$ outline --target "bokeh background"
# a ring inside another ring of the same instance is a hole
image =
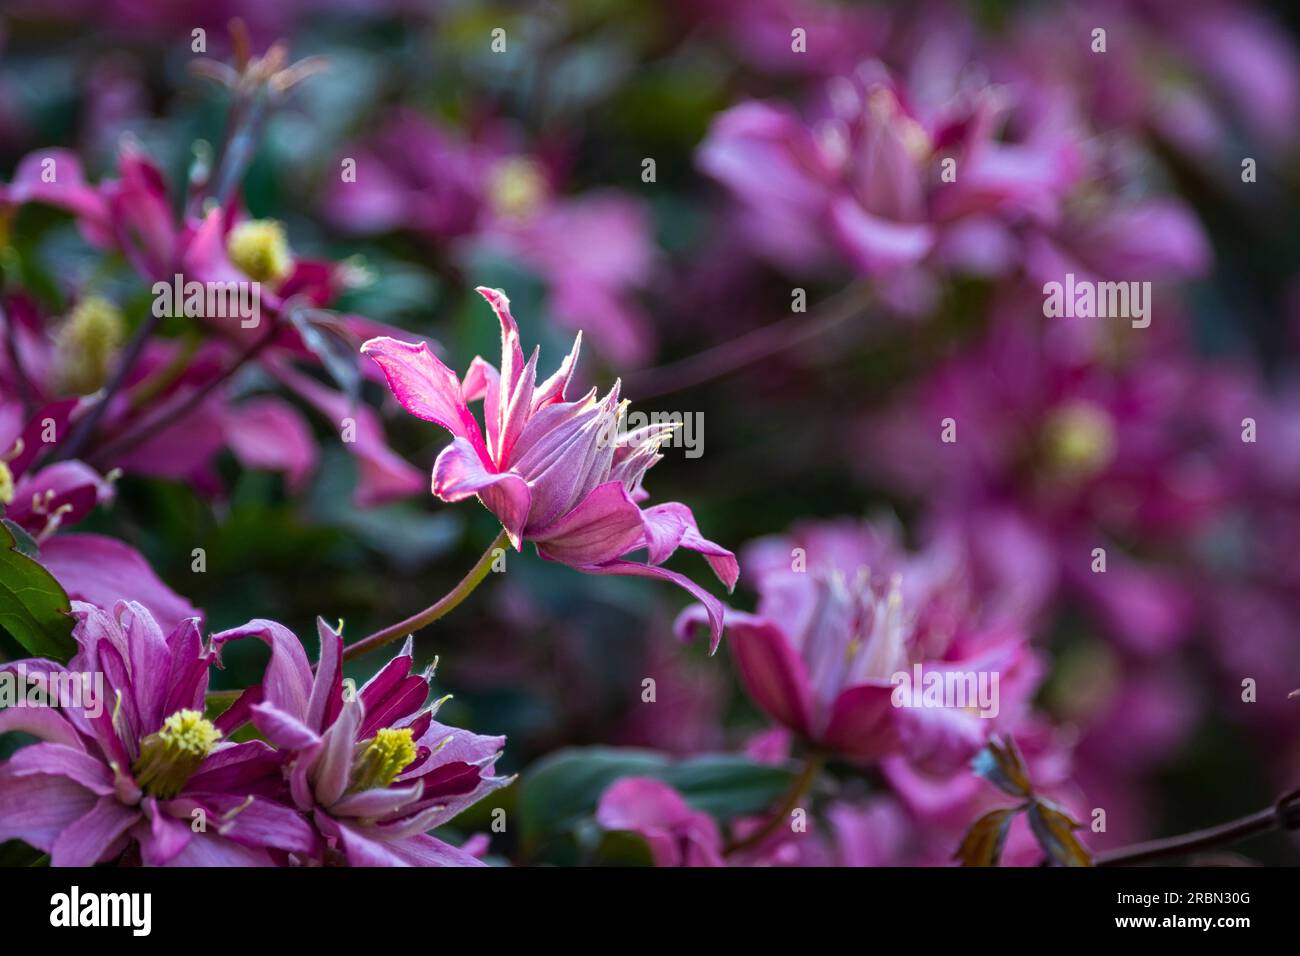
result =
[[[634,408],[703,414],[702,457],[671,448],[646,481],[656,500],[688,502],[707,536],[732,548],[816,519],[869,520],[914,546],[955,535],[1022,608],[1021,621],[1045,665],[1034,700],[1075,807],[1107,807],[1110,829],[1085,837],[1096,848],[1203,826],[1266,806],[1300,771],[1300,602],[1300,382],[1296,362],[1300,333],[1300,65],[1296,7],[1202,0],[1086,3],[825,3],[808,0],[499,3],[15,0],[0,13],[0,172],[7,181],[24,154],[53,144],[77,151],[92,181],[113,173],[123,136],[137,140],[175,183],[185,182],[196,141],[221,142],[229,94],[191,74],[193,29],[204,29],[208,57],[229,58],[229,19],[242,17],[257,52],[283,39],[294,57],[329,57],[268,121],[243,185],[249,214],[283,222],[295,252],[350,264],[359,278],[332,306],[437,341],[454,369],[496,353],[496,326],[472,287],[502,286],[548,374],[583,328],[582,388],[621,377]],[[437,656],[447,722],[509,737],[500,769],[519,772],[564,746],[644,746],[680,755],[744,750],[768,724],[738,685],[727,655],[671,635],[686,595],[639,580],[591,577],[539,560],[526,548],[465,605],[416,641],[421,661]],[[297,483],[220,455],[202,481],[123,476],[115,504],[83,525],[137,546],[169,585],[206,611],[211,630],[266,616],[310,636],[318,613],[362,635],[423,607],[454,584],[497,530],[486,510],[413,493],[375,507],[358,507],[356,465],[324,422],[312,420],[319,458]],[[89,285],[146,303],[131,269],[91,248],[65,213],[29,206],[6,218],[5,277],[58,317]],[[1041,283],[1066,270],[1154,282],[1153,324],[1043,319]],[[859,241],[822,205],[834,191],[877,217],[932,227],[939,240],[922,258],[891,242]],[[400,456],[425,471],[445,442],[444,433],[397,411],[372,382],[365,391]],[[906,822],[878,862],[923,862],[924,812],[890,805]],[[233,648],[221,681],[231,688],[256,680],[264,663],[253,648]],[[961,147],[957,200],[944,207],[933,161]],[[1297,861],[1294,844],[1272,836],[1232,860]],[[834,767],[845,794],[890,794],[888,780]],[[1103,586],[1084,572],[1094,542],[1107,545],[1112,569]],[[252,369],[234,383],[238,395],[277,389]],[[511,833],[493,840],[494,854],[525,860]],[[833,159],[849,169],[831,185],[814,168]],[[487,806],[456,822],[467,832],[486,827]],[[937,441],[946,415],[959,422],[955,447]],[[751,610],[756,596],[744,576],[732,604]],[[190,572],[192,548],[206,549],[207,573]],[[1108,31],[1105,55],[1089,50],[1096,26]],[[340,181],[343,159],[357,159],[357,183]],[[791,29],[807,30],[807,53],[791,50]],[[657,680],[656,705],[642,703],[643,678]],[[1243,417],[1259,424],[1255,443],[1241,441]],[[805,290],[808,312],[792,312],[793,289]],[[1257,681],[1257,701],[1242,701],[1244,678]]]

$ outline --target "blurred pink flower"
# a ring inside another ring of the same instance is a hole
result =
[[[961,766],[996,728],[1013,726],[1025,711],[1040,671],[1021,632],[1008,622],[983,623],[962,599],[961,569],[937,552],[911,557],[903,555],[889,537],[868,526],[844,522],[799,527],[792,536],[760,540],[748,548],[744,560],[761,596],[757,614],[726,612],[729,645],[741,680],[753,700],[768,716],[810,744],[855,761],[870,763],[897,752],[927,767],[951,769]],[[894,700],[898,673],[913,679],[915,664],[928,673],[959,672],[998,678],[996,711],[982,717],[975,708],[899,706]],[[689,608],[678,621],[682,631],[700,621],[700,608]]]

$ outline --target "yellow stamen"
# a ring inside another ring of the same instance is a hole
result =
[[[15,497],[15,484],[12,472],[7,463],[0,461],[0,504],[7,505],[11,504]]]
[[[106,383],[108,371],[124,339],[125,323],[122,314],[115,304],[101,296],[88,296],[80,301],[67,318],[56,337],[59,356],[59,380],[62,388],[72,393],[84,395],[96,392]]]
[[[232,229],[227,242],[227,253],[232,263],[254,281],[275,283],[286,277],[294,266],[286,235],[281,224],[273,220],[252,220],[241,223]]]
[[[359,745],[360,752],[354,765],[349,790],[355,792],[389,786],[405,768],[415,760],[418,752],[410,728],[385,728],[378,731],[373,739]]]
[[[1045,427],[1045,443],[1049,462],[1058,470],[1073,478],[1091,477],[1106,468],[1113,458],[1116,442],[1114,423],[1106,410],[1089,401],[1075,401],[1061,407],[1052,413]]]
[[[538,162],[525,157],[510,157],[497,162],[490,173],[489,190],[490,201],[494,210],[501,215],[516,218],[525,218],[537,210],[545,200],[548,188],[545,172]]]
[[[140,754],[133,767],[133,773],[138,784],[151,795],[165,799],[175,796],[221,738],[221,732],[198,711],[183,709],[166,718],[161,729],[145,738],[141,743]]]

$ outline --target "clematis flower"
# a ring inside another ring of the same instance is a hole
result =
[[[17,838],[49,854],[54,866],[87,866],[125,857],[149,865],[272,865],[278,852],[311,853],[317,838],[304,819],[274,798],[283,788],[272,748],[260,741],[231,743],[202,715],[213,649],[205,648],[195,619],[184,621],[166,637],[143,605],[119,601],[110,612],[75,601],[77,653],[67,667],[45,660],[28,660],[3,667],[57,689],[59,707],[19,707],[0,710],[0,732],[18,730],[40,738],[0,765],[0,841]],[[80,680],[84,693],[73,692],[71,679]],[[102,675],[102,695],[92,679]]]
[[[726,626],[739,677],[753,700],[770,718],[813,746],[865,764],[897,752],[928,768],[958,768],[977,751],[993,728],[1018,719],[1039,672],[1026,648],[1023,634],[1007,623],[981,623],[967,607],[950,605],[953,595],[962,593],[961,572],[936,553],[912,559],[900,554],[893,540],[869,527],[831,523],[798,529],[794,536],[759,540],[746,552],[746,565],[755,576],[761,596],[757,615],[727,610]],[[996,710],[981,716],[976,706],[903,706],[895,702],[898,673],[913,677],[919,664],[923,674],[953,671],[969,674],[997,675]],[[695,606],[678,618],[679,633],[687,634],[706,615]]]
[[[673,424],[652,424],[628,433],[617,433],[621,408],[618,383],[601,399],[594,389],[578,401],[566,401],[565,392],[577,363],[581,334],[557,371],[539,385],[536,381],[538,350],[525,362],[517,326],[504,292],[480,287],[477,291],[491,304],[502,326],[502,357],[500,370],[476,357],[462,381],[422,343],[407,343],[386,336],[369,340],[361,349],[380,365],[396,398],[408,412],[447,428],[454,441],[439,454],[433,469],[432,492],[452,503],[475,496],[498,517],[516,550],[527,540],[534,542],[539,555],[591,574],[638,575],[672,581],[696,596],[708,611],[713,647],[720,637],[723,611],[719,602],[688,578],[658,566],[680,546],[700,552],[730,591],[740,572],[733,553],[701,536],[690,509],[675,501],[642,510],[636,503],[648,497],[641,485],[646,471],[662,457],[657,448],[672,435]],[[482,397],[486,429],[481,428],[467,404]],[[646,549],[648,562],[627,561],[624,555]]]
[[[318,852],[294,862],[345,862],[357,866],[481,866],[478,858],[426,833],[511,780],[491,774],[505,737],[477,735],[433,720],[441,700],[426,708],[430,687],[429,674],[412,674],[411,641],[357,693],[344,694],[341,635],[318,621],[322,653],[314,677],[298,639],[284,628],[269,621],[254,621],[245,627],[213,636],[218,650],[231,640],[254,637],[267,642],[273,653],[263,685],[243,694],[215,724],[227,733],[249,720],[277,747],[293,804],[312,820],[322,839]]]

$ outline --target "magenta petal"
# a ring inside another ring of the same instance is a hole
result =
[[[13,776],[28,776],[43,775],[64,777],[75,782],[81,787],[99,796],[103,796],[113,792],[113,776],[108,766],[93,756],[81,750],[53,743],[39,743],[22,748],[7,762],[6,767]]]
[[[330,807],[330,812],[334,817],[382,818],[392,815],[420,798],[423,788],[419,783],[412,786],[377,788],[345,796]]]
[[[727,617],[728,645],[742,682],[753,701],[772,719],[806,737],[811,736],[813,728],[813,705],[809,674],[805,663],[779,628],[765,619],[748,615],[729,613]]]
[[[489,460],[478,423],[470,412],[463,396],[461,385],[453,371],[433,355],[426,342],[408,343],[388,337],[370,339],[362,345],[361,352],[375,360],[383,371],[390,388],[400,404],[411,414],[442,426],[454,436],[466,439],[485,464]]]
[[[731,592],[739,578],[739,564],[732,552],[701,536],[692,513],[688,507],[678,502],[669,502],[643,510],[649,563],[660,564],[670,556],[678,546],[702,553],[720,580]]]
[[[434,494],[446,501],[453,503],[476,494],[486,507],[498,517],[516,548],[521,546],[523,531],[527,521],[531,505],[531,493],[527,484],[520,476],[509,472],[495,474],[485,468],[481,458],[470,442],[458,437],[440,453],[434,465],[432,487]]]
[[[91,866],[98,863],[140,816],[139,809],[121,804],[114,795],[100,798],[93,809],[64,830],[55,841],[50,852],[51,866]]]
[[[665,783],[649,778],[628,777],[618,780],[604,791],[597,807],[596,820],[604,829],[636,832],[646,840],[656,866],[723,866],[722,841],[715,822],[708,814],[690,808],[677,790]]]
[[[41,563],[51,572],[72,598],[109,610],[118,600],[129,599],[144,605],[164,632],[170,632],[187,618],[202,618],[202,612],[165,585],[137,551],[118,540],[96,534],[75,533],[54,535],[41,545]]]
[[[346,701],[338,719],[324,735],[324,743],[315,766],[314,788],[317,799],[322,806],[330,806],[341,798],[348,784],[353,765],[353,754],[357,741],[357,734],[363,715],[363,707],[357,699]]]
[[[896,711],[891,700],[893,689],[890,685],[861,685],[844,690],[835,700],[827,723],[819,738],[821,743],[845,757],[862,762],[874,761],[898,749],[898,732],[895,720]]]
[[[182,867],[270,867],[275,865],[270,855],[264,849],[244,846],[232,840],[208,833],[194,833],[184,846],[164,863],[152,864]]]
[[[530,539],[536,542],[539,554],[548,559],[579,567],[602,564],[628,552],[642,540],[644,528],[640,509],[631,499],[621,482],[609,481],[595,488],[585,499],[566,514],[547,526],[530,533]]]
[[[90,811],[99,800],[96,794],[65,777],[38,774],[22,775],[13,773],[9,765],[0,765],[0,842],[19,839],[44,852],[50,852],[60,834]]]
[[[251,708],[252,722],[270,744],[281,750],[300,750],[317,744],[322,738],[306,724],[271,705],[263,703],[255,705]]]
[[[205,794],[199,803],[206,807],[218,835],[247,847],[271,847],[289,852],[313,854],[317,851],[319,841],[312,827],[299,812],[269,799],[255,798],[250,802],[241,794]]]
[[[340,632],[336,632],[322,619],[318,617],[317,625],[320,642],[320,653],[305,720],[307,727],[318,733],[331,724],[341,708],[342,702],[342,660],[343,640]]]
[[[910,707],[899,708],[894,718],[900,749],[914,765],[939,775],[950,774],[961,769],[983,746],[992,722],[969,710],[952,707]]]
[[[420,834],[387,844],[388,851],[406,865],[426,867],[480,867],[485,865],[478,857],[427,834]]]
[[[218,653],[228,641],[252,637],[264,641],[271,649],[271,659],[262,678],[263,701],[301,720],[306,716],[313,683],[313,674],[305,652],[298,638],[284,626],[270,620],[254,620],[242,626],[213,635],[211,641]]]
[[[710,652],[715,652],[721,638],[724,621],[724,608],[720,601],[689,578],[664,568],[631,561],[618,560],[599,565],[582,566],[578,569],[585,573],[648,577],[668,581],[682,587],[699,601],[708,621],[710,636]]]
[[[866,274],[886,273],[918,263],[929,252],[935,241],[933,230],[925,224],[895,222],[871,215],[852,199],[842,198],[832,203],[830,225],[849,259]]]
[[[258,398],[227,408],[224,413],[226,441],[242,465],[251,469],[284,472],[289,489],[299,490],[316,465],[317,446],[309,426],[297,409],[280,399],[268,396]]]
[[[17,731],[29,734],[49,743],[65,746],[75,750],[84,750],[84,746],[74,727],[63,717],[58,709],[47,707],[8,707],[0,711],[0,734]]]

